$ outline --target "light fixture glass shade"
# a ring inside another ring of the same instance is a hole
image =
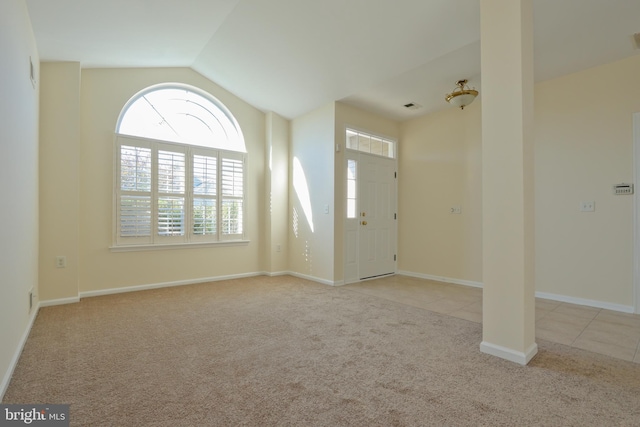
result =
[[[471,89],[467,86],[467,79],[463,80],[460,80],[456,83],[458,87],[451,93],[445,97],[446,101],[453,105],[462,109],[466,106],[473,102],[477,95],[478,95],[478,91]]]

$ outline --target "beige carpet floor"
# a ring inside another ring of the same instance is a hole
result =
[[[526,368],[479,352],[482,325],[351,291],[348,286],[336,288],[286,276],[273,278],[260,277],[83,299],[80,303],[41,309],[2,403],[70,403],[72,426],[567,426],[640,426],[640,365],[541,340],[539,354]]]

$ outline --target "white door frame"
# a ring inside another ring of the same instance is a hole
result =
[[[634,166],[633,170],[634,176],[634,201],[633,205],[634,227],[633,275],[634,289],[633,288],[634,300],[634,312],[640,314],[640,197],[636,194],[640,189],[640,112],[633,113],[633,150]]]

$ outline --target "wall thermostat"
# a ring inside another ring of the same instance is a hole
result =
[[[633,194],[634,192],[634,185],[629,183],[620,183],[622,184],[617,184],[613,186],[614,194],[619,195],[624,195]]]

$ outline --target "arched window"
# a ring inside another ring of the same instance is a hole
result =
[[[234,118],[224,105],[213,97],[192,87],[174,84],[166,84],[148,88],[135,95],[125,106],[122,111],[118,122],[117,133],[127,135],[235,151],[246,152],[244,141],[239,127]]]
[[[138,93],[123,107],[116,129],[116,173],[114,210],[115,214],[114,247],[122,247],[197,244],[236,241],[245,241],[246,150],[242,133],[233,115],[214,97],[194,87],[175,84],[163,84],[148,88]]]

